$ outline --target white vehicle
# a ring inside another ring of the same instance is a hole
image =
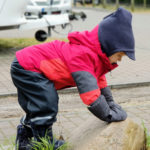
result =
[[[70,12],[72,8],[72,5],[71,0],[30,0],[27,6],[25,14],[27,19],[35,19],[39,17],[39,18],[43,16],[41,15],[50,14],[61,14]]]
[[[52,14],[59,13],[63,13],[70,12],[72,8],[72,1],[70,0],[53,0],[51,1],[52,5],[51,8],[51,12]]]
[[[42,41],[46,40],[47,37],[50,36],[50,29],[55,26],[60,25],[64,25],[69,23],[69,18],[68,14],[50,15],[45,15],[41,18],[36,19],[32,20],[27,20],[24,15],[28,1],[29,0],[0,0],[0,30],[16,29],[21,30],[40,29],[46,27],[48,28],[48,33],[47,33],[44,31],[40,30],[35,33],[35,36],[37,40]]]

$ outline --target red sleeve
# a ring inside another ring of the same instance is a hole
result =
[[[83,54],[78,54],[73,57],[68,64],[68,67],[74,80],[76,84],[81,98],[84,104],[89,105],[98,99],[101,94],[101,92],[98,85],[98,81],[94,71],[94,62],[93,57],[86,53],[81,53]]]
[[[107,87],[107,81],[105,75],[104,75],[100,77],[99,77],[98,81],[98,85],[100,89],[102,89],[106,87]]]

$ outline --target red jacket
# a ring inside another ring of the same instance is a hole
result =
[[[97,99],[100,95],[100,89],[106,87],[107,85],[105,77],[105,74],[113,69],[118,65],[114,64],[110,64],[109,60],[106,55],[102,53],[100,44],[98,40],[98,25],[91,31],[77,32],[73,32],[68,35],[69,42],[58,41],[58,40],[52,42],[36,45],[29,47],[23,49],[17,52],[16,55],[18,61],[22,67],[26,70],[32,71],[44,74],[49,80],[53,81],[57,90],[62,89],[68,87],[72,87],[77,86],[79,93],[81,98],[85,104],[89,105]]]

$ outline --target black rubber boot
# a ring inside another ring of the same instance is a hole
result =
[[[65,144],[65,141],[63,140],[56,140],[53,136],[52,127],[43,126],[39,126],[37,127],[36,125],[36,127],[32,125],[30,126],[32,126],[32,130],[33,134],[35,140],[41,142],[41,138],[45,137],[46,138],[48,139],[49,143],[53,145],[54,146],[53,150],[55,150],[59,148],[60,147]]]
[[[32,130],[29,128],[23,125],[18,125],[17,128],[17,134],[16,139],[15,150],[30,150],[30,143],[32,136],[33,138]]]

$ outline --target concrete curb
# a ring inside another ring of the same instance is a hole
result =
[[[134,83],[120,84],[109,85],[110,88],[112,89],[116,89],[131,88],[142,87],[146,86],[150,86],[150,82],[141,82],[137,83]],[[77,93],[78,91],[76,87],[72,87],[74,88],[69,88],[62,90],[58,91],[59,94],[66,94],[73,93]],[[9,92],[11,93],[7,92],[9,93],[4,93],[0,94],[0,98],[4,97],[13,96],[17,96],[17,93],[15,92]]]
[[[141,87],[146,86],[150,86],[150,82],[139,82],[135,83],[131,83],[123,84],[109,85],[110,88],[113,89],[117,89],[130,88]]]

